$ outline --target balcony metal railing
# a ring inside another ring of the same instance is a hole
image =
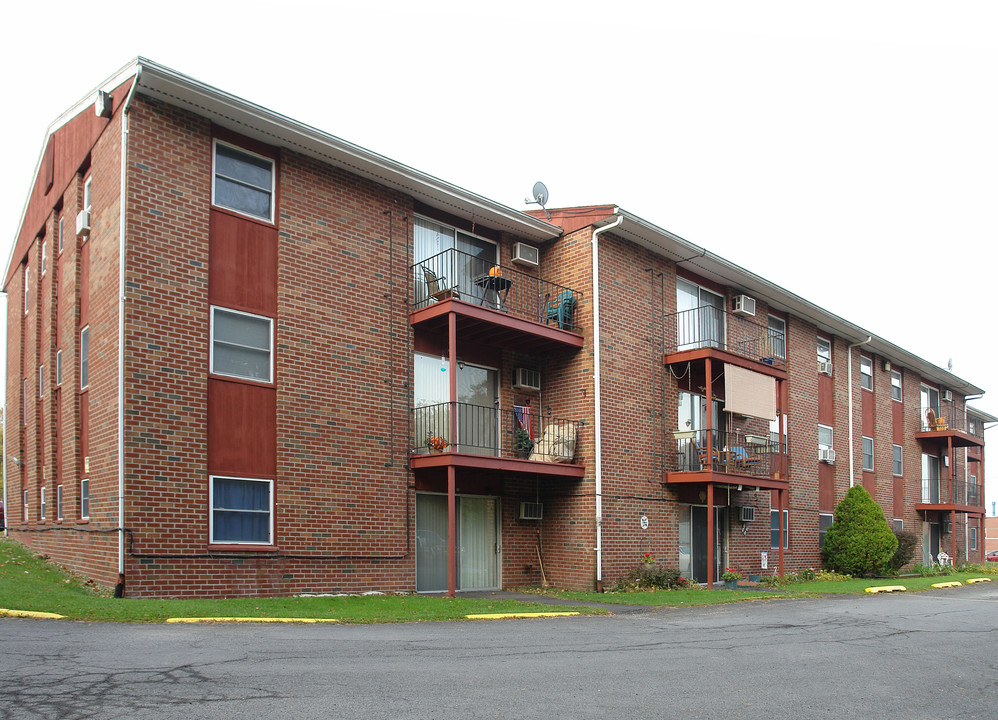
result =
[[[956,431],[966,433],[982,440],[984,439],[984,431],[983,422],[973,418],[968,418],[965,412],[955,407],[942,408],[931,408],[933,413],[929,414],[929,408],[920,408],[920,428],[922,432],[935,431]]]
[[[981,490],[980,485],[957,479],[937,478],[922,478],[922,503],[939,504],[951,504],[977,506],[981,506]]]
[[[581,422],[532,413],[529,409],[507,410],[458,402],[415,407],[412,411],[413,436],[411,454],[424,454],[434,452],[449,452],[524,459],[546,462],[572,463],[576,460]],[[451,414],[456,412],[456,424],[452,429]]]
[[[418,309],[448,298],[455,298],[494,309],[521,318],[578,332],[578,308],[582,293],[558,284],[543,280],[512,267],[496,265],[488,260],[453,249],[447,249],[410,267],[410,272],[413,282],[413,309]]]
[[[747,436],[741,433],[727,433],[715,430],[685,431],[676,430],[672,433],[675,440],[675,450],[670,459],[668,471],[687,472],[711,469],[715,472],[730,473],[762,477],[774,477],[783,467],[783,449],[778,441],[766,440],[761,436]],[[707,455],[707,433],[711,436],[711,456]],[[750,437],[754,442],[746,441]]]
[[[675,338],[675,342],[666,344],[666,354],[692,349],[715,348],[780,367],[786,367],[786,342],[784,333],[757,322],[713,306],[703,306],[694,309],[681,311],[666,317],[666,337]]]

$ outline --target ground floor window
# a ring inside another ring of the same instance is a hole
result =
[[[210,480],[210,502],[211,506],[210,527],[210,543],[273,544],[273,484],[271,480],[212,476]]]
[[[81,480],[80,487],[80,515],[81,519],[88,519],[90,514],[89,506],[90,504],[89,481],[88,477]]]
[[[779,524],[779,510],[775,509],[771,509],[771,549],[779,549],[779,533],[780,529]],[[783,510],[783,523],[784,527],[783,540],[783,548],[787,549],[789,546],[788,510]]]
[[[969,527],[970,537],[970,550],[977,550],[978,546],[978,531],[977,527]]]
[[[823,514],[819,514],[819,549],[822,549],[824,544],[825,539],[828,528],[832,525],[834,518],[833,514]]]

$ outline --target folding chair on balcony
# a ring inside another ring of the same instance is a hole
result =
[[[708,456],[706,448],[701,448],[695,439],[690,440],[691,445],[695,452],[701,469],[712,469],[714,464],[720,462],[719,454],[716,449],[712,449],[710,459]]]
[[[443,276],[439,277],[431,270],[423,266],[424,281],[426,285],[426,289],[427,297],[438,301],[448,298],[460,299],[460,295],[456,289],[447,287],[447,278]]]
[[[550,294],[545,295],[546,311],[545,324],[547,324],[552,320],[557,320],[560,329],[571,328],[575,304],[575,298],[574,293],[570,290],[565,290],[553,301],[550,300]]]
[[[752,468],[759,465],[762,459],[754,455],[749,455],[745,447],[739,446],[732,446],[731,452],[736,469],[745,470]]]
[[[948,429],[948,423],[943,418],[937,417],[935,411],[930,407],[926,412],[926,416],[927,426],[930,431],[940,431]]]

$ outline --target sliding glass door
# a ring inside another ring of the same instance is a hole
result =
[[[493,589],[499,587],[500,564],[499,515],[500,504],[498,498],[490,496],[457,496],[455,563],[455,574],[457,590]],[[441,592],[448,590],[448,550],[447,495],[418,492],[416,499],[416,583],[418,592]]]

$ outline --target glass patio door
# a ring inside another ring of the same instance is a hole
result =
[[[425,449],[426,439],[432,436],[443,437],[447,443],[451,442],[449,391],[449,364],[446,358],[420,353],[414,353],[413,430],[413,447]],[[447,451],[454,450],[448,446]]]
[[[497,455],[499,445],[498,426],[498,370],[486,367],[465,364],[458,369],[458,434],[455,451],[460,452],[485,455]]]
[[[460,590],[496,589],[499,585],[499,501],[497,497],[457,496],[455,566],[456,587]],[[416,493],[416,586],[418,592],[445,592],[448,588],[448,547],[447,496],[442,494]]]
[[[677,313],[679,311],[677,329],[677,344],[679,350],[707,347],[721,347],[724,343],[724,299],[718,295],[683,279],[677,278]]]
[[[462,298],[478,303],[482,300],[484,289],[474,283],[475,278],[485,275],[498,259],[498,248],[495,243],[462,232],[452,227],[417,216],[414,227],[414,237],[415,285],[417,289],[417,301],[424,298],[419,298],[419,288],[425,284],[422,267],[426,266],[438,277],[446,277],[445,286],[458,292]]]
[[[922,503],[940,503],[940,496],[939,457],[927,454],[922,454]]]
[[[694,444],[702,449],[706,449],[706,430],[712,429],[711,441],[714,449],[720,449],[724,444],[726,420],[721,401],[713,401],[712,411],[713,419],[713,428],[707,428],[706,398],[702,395],[680,391],[678,406],[678,428],[680,432],[693,430],[693,438],[681,438],[678,442],[678,449],[685,469],[694,470],[701,469]]]
[[[691,506],[692,534],[691,532],[692,581],[699,583],[706,583],[708,562],[707,553],[708,542],[707,511],[706,506]],[[719,581],[725,565],[725,552],[727,544],[726,529],[726,509],[722,507],[714,507],[714,565],[713,580]]]

